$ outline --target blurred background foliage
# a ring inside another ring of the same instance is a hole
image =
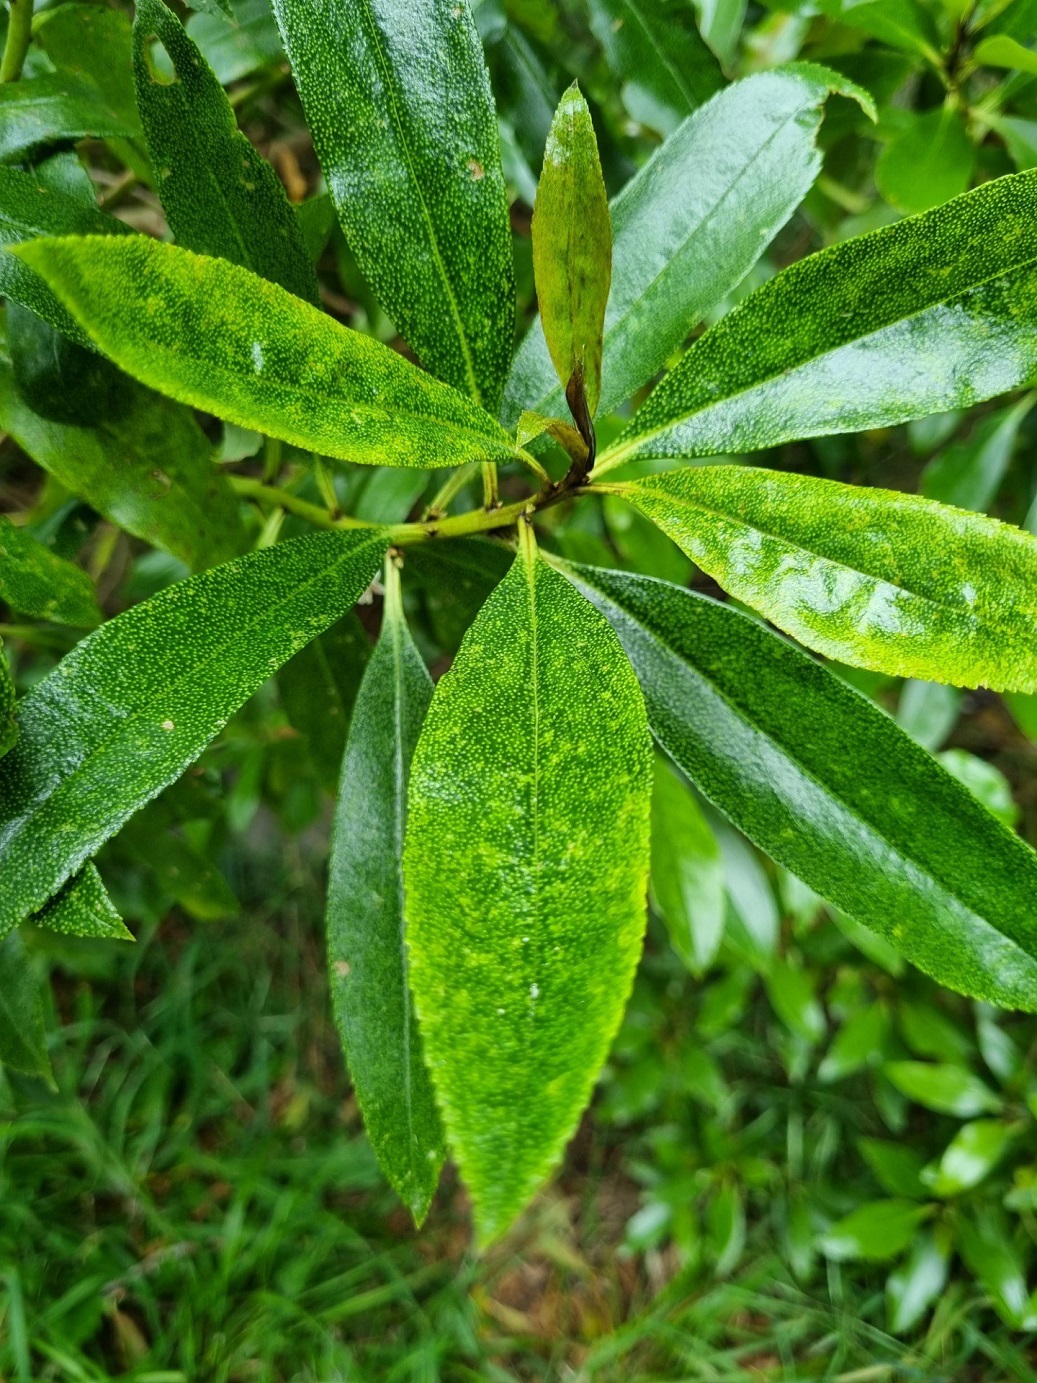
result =
[[[255,1380],[967,1380],[1037,1380],[1037,1019],[997,1012],[942,991],[762,857],[660,763],[653,806],[652,912],[645,955],[623,1031],[562,1171],[511,1237],[481,1262],[470,1257],[464,1195],[449,1172],[421,1235],[382,1182],[364,1137],[328,1010],[320,921],[330,804],[352,698],[380,613],[378,594],[296,661],[240,713],[197,766],[124,829],[98,862],[137,945],[74,941],[27,929],[26,941],[50,985],[46,1020],[53,1079],[0,1072],[0,1378],[215,1383]],[[1037,0],[482,0],[475,7],[499,108],[524,326],[534,313],[529,224],[544,139],[560,93],[577,76],[591,102],[612,193],[683,118],[727,80],[792,60],[822,61],[869,89],[880,107],[875,125],[851,102],[833,98],[821,132],[825,166],[810,195],[738,294],[815,249],[937,204],[983,180],[1037,165]],[[153,502],[177,483],[176,448],[214,447],[219,462],[370,519],[419,514],[444,478],[413,471],[331,472],[255,435],[213,423],[175,438],[134,391],[111,398],[73,351],[52,376],[23,313],[10,309],[0,354],[0,510],[59,555],[85,567],[108,616],[233,549],[291,535],[299,521],[242,507],[240,531],[211,539],[191,521],[158,527]],[[41,177],[81,191],[139,230],[166,233],[133,107],[128,10],[101,1],[42,8],[23,82],[0,89],[0,159],[24,158],[26,120]],[[750,460],[848,481],[909,489],[1037,529],[1037,392],[892,430],[788,445]],[[334,225],[267,0],[208,1],[186,26],[231,95],[240,125],[276,167],[303,220],[329,312],[388,343],[397,339]],[[844,670],[1001,817],[1037,844],[1037,698],[969,692]],[[570,556],[713,588],[645,519],[609,499],[546,513],[547,541]],[[431,548],[408,558],[404,588],[416,635],[438,675],[501,566],[497,552],[477,544],[462,575]],[[5,647],[22,691],[45,673],[82,633],[0,589]],[[121,134],[86,140],[100,102]]]

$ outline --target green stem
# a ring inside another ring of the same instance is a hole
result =
[[[21,74],[31,38],[31,27],[33,12],[33,0],[10,0],[10,13],[8,30],[2,58],[0,62],[0,83],[18,80]]]
[[[484,508],[488,510],[499,508],[500,503],[499,498],[497,465],[492,462],[482,462],[483,496]]]
[[[300,498],[288,491],[249,477],[230,476],[230,484],[239,495],[280,507],[306,520],[315,526],[326,529],[353,528],[376,528],[380,526],[350,517],[333,517],[327,510]]]
[[[480,463],[470,462],[453,470],[446,481],[430,502],[423,515],[423,520],[432,520],[443,515],[454,497],[472,477]]]

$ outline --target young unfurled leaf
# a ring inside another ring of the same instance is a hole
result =
[[[1037,367],[1037,174],[1036,170],[993,180],[943,206],[808,256],[766,283],[694,343],[677,366],[650,397],[605,459],[600,472],[633,457],[688,457],[737,453],[777,445],[787,440],[875,428],[979,402],[1028,382]]]
[[[11,250],[38,272],[102,351],[133,376],[164,393],[236,423],[326,455],[369,465],[454,466],[471,459],[508,460],[516,457],[504,431],[478,405],[425,374],[379,342],[343,326],[285,290],[226,260],[207,258],[139,236],[117,239],[92,237],[39,240]]]
[[[0,1064],[27,1075],[52,1080],[49,1056],[47,1051],[42,996],[20,933],[16,931],[0,940]]]
[[[366,588],[384,552],[386,542],[375,533],[328,532],[268,548],[176,584],[106,624],[85,639],[19,702],[19,741],[6,757],[0,781],[0,871],[6,883],[0,897],[0,935],[39,909],[124,821],[183,772],[248,697],[285,661],[346,611]]]
[[[526,410],[519,417],[516,428],[516,445],[524,448],[528,443],[545,434],[549,435],[575,460],[585,461],[589,455],[588,445],[580,433],[572,424],[560,419],[551,418]]]
[[[390,316],[428,369],[496,413],[512,351],[515,304],[511,238],[497,124],[481,44],[466,0],[275,0],[274,7],[314,142],[344,232],[362,272]]]
[[[593,435],[591,423],[600,398],[602,334],[611,278],[612,246],[608,204],[590,112],[576,83],[562,97],[549,133],[532,221],[533,260],[540,316],[551,357],[577,426],[589,446]]]
[[[184,29],[161,0],[138,0],[133,31],[133,65],[139,109],[162,205],[175,240],[186,249],[238,263],[303,299],[319,304],[319,288],[297,218],[278,176],[236,125],[233,109],[223,88]],[[150,46],[158,41],[173,64],[174,79],[156,78]]]
[[[824,102],[831,90],[868,102],[862,90],[826,69],[807,63],[754,75],[729,86],[681,124],[610,205],[613,239],[612,285],[605,322],[600,413],[609,412],[658,372],[703,316],[743,279],[807,193],[822,163],[815,142]],[[565,407],[539,319],[518,350],[506,389],[504,420],[512,424],[524,408],[557,416]]]
[[[1009,1007],[1037,1010],[1037,932],[1032,901],[1037,894],[1037,855],[1003,826],[874,704],[780,636],[728,606],[651,578],[580,567],[572,573],[580,588],[613,624],[640,679],[655,737],[697,788],[762,849],[841,910],[878,932],[924,972],[953,989]]]
[[[725,85],[719,63],[696,28],[694,9],[684,0],[590,0],[590,26],[605,52],[612,72],[623,81],[623,101],[633,118],[668,136],[684,118]]]
[[[134,937],[127,928],[110,898],[95,865],[89,861],[31,918],[33,923],[60,934],[97,939],[134,941]]]
[[[442,1134],[409,987],[404,924],[403,846],[406,821],[406,797],[411,761],[433,692],[432,681],[407,629],[400,599],[398,570],[392,564],[387,572],[384,626],[360,688],[343,762],[330,858],[327,921],[329,970],[335,1015],[369,1138],[386,1175],[420,1225],[436,1189],[443,1157]]]
[[[656,762],[652,807],[651,888],[656,907],[666,922],[674,948],[694,975],[701,975],[712,964],[723,937],[725,897],[723,861],[716,841],[693,794],[664,759]]]
[[[937,504],[922,497],[756,468],[724,466],[693,468],[656,475],[620,488],[630,499],[725,589],[811,648],[846,663],[906,677],[1002,690],[1037,691],[1037,538],[986,516]]]
[[[4,654],[2,641],[0,641],[0,756],[5,755],[17,741],[17,726],[15,716],[16,693],[12,677]]]
[[[370,656],[371,646],[366,632],[355,614],[351,612],[308,645],[281,668],[277,678],[282,701],[291,726],[303,737],[321,782],[333,793],[337,788],[350,720],[363,673]]]
[[[23,529],[16,527],[5,516],[0,516],[0,597],[13,611],[35,618],[84,627],[92,627],[100,621],[101,616],[92,582],[85,571],[53,553]]]
[[[640,950],[645,920],[651,757],[642,697],[614,633],[568,582],[537,556],[528,530],[513,568],[486,602],[436,693],[413,762],[405,864],[411,980],[448,1141],[473,1196],[478,1235],[483,1244],[503,1233],[556,1163],[586,1103],[623,1011]]]

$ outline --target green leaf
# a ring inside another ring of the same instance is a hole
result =
[[[0,940],[0,1064],[27,1075],[52,1081],[51,1066],[47,1049],[42,996],[20,933],[16,931]]]
[[[120,528],[175,555],[196,569],[240,554],[246,540],[237,502],[225,476],[215,467],[211,445],[189,411],[124,378],[119,385],[117,404],[97,427],[76,426],[43,418],[28,405],[16,389],[12,367],[4,361],[0,351],[0,425],[37,464]]]
[[[940,753],[936,756],[941,765],[969,790],[994,816],[1011,829],[1015,827],[1021,811],[1013,798],[1010,783],[1002,772],[994,765],[962,749],[950,749]]]
[[[915,1237],[911,1252],[903,1266],[891,1274],[886,1283],[887,1314],[890,1330],[896,1334],[905,1334],[913,1328],[941,1293],[946,1283],[948,1274],[949,1252],[943,1237],[927,1232]]]
[[[478,1238],[484,1244],[502,1234],[557,1162],[579,1118],[620,1021],[640,951],[644,927],[652,764],[643,703],[632,673],[611,630],[564,578],[538,557],[525,524],[520,554],[473,624],[452,667],[439,684],[413,761],[405,858],[411,981],[448,1141],[474,1199]]]
[[[691,0],[590,0],[590,26],[605,52],[611,73],[623,82],[622,93],[625,106],[634,119],[668,136],[683,119],[707,100],[725,84],[719,63],[698,32]]]
[[[409,0],[404,6],[389,0],[274,0],[274,7],[316,149],[346,238],[366,279],[404,337],[431,371],[496,413],[512,351],[515,305],[511,236],[497,125],[483,53],[467,0]]]
[[[887,1062],[883,1069],[886,1076],[901,1093],[914,1102],[933,1111],[968,1119],[984,1113],[997,1113],[1001,1107],[1001,1100],[984,1082],[962,1067],[950,1064],[909,1061]]]
[[[818,1079],[826,1083],[841,1080],[864,1068],[880,1065],[889,1029],[888,1014],[884,1004],[876,1002],[858,1010],[841,1027],[818,1068]]]
[[[1002,1217],[988,1209],[974,1222],[962,1215],[957,1222],[957,1246],[964,1264],[988,1294],[998,1314],[1011,1326],[1031,1331],[1037,1328],[1037,1314],[1033,1310],[1022,1263]]]
[[[860,1260],[877,1262],[886,1261],[901,1254],[914,1240],[918,1225],[932,1214],[931,1208],[902,1200],[883,1200],[862,1205],[818,1236],[818,1247],[830,1259],[835,1261]]]
[[[972,55],[974,61],[981,65],[1010,69],[1030,74],[1037,74],[1037,52],[1007,35],[992,35],[982,40],[976,47]]]
[[[1002,1157],[1015,1133],[1013,1127],[998,1120],[976,1120],[961,1127],[945,1150],[937,1165],[922,1172],[922,1179],[935,1195],[941,1197],[955,1196],[979,1184],[990,1172]]]
[[[667,926],[675,950],[694,975],[702,975],[715,959],[724,933],[724,870],[719,847],[693,794],[663,758],[657,758],[652,799],[651,885],[654,904]]]
[[[88,861],[31,919],[33,923],[60,934],[99,939],[135,941],[132,933],[128,930],[109,896],[95,865]]]
[[[36,175],[0,165],[0,246],[15,244],[45,235],[130,233],[130,227],[74,196],[44,185]],[[0,250],[0,295],[26,306],[64,334],[84,345],[90,340],[39,276],[17,258]]]
[[[563,95],[550,129],[532,220],[532,252],[540,317],[553,362],[574,418],[588,443],[593,434],[590,423],[600,399],[603,326],[611,279],[612,246],[608,204],[590,111],[575,82]]]
[[[634,457],[684,457],[737,454],[800,438],[870,429],[973,404],[1027,383],[1037,367],[1037,170],[997,179],[936,209],[820,251],[791,266],[757,290],[691,346],[608,453],[607,468]]]
[[[401,604],[398,569],[389,561],[382,633],[364,675],[345,752],[330,855],[327,918],[328,958],[335,1015],[367,1132],[384,1172],[420,1226],[435,1192],[444,1155],[441,1130],[410,993],[404,923],[403,846],[406,823],[406,798],[411,762],[433,692],[432,680],[406,626]]]
[[[777,1015],[793,1035],[808,1043],[816,1043],[822,1040],[827,1030],[824,1010],[816,995],[815,981],[809,972],[783,958],[776,958],[764,978],[769,1000]]]
[[[654,476],[620,487],[621,493],[650,518],[725,589],[810,648],[852,666],[962,686],[1021,691],[1037,691],[1037,616],[1031,596],[1037,579],[1037,539],[1022,530],[982,515],[943,506],[921,497],[758,468],[723,466],[689,468]]]
[[[137,119],[114,109],[96,82],[88,78],[55,72],[0,85],[0,161],[13,162],[40,145],[77,140],[87,137],[133,137],[141,133]]]
[[[6,754],[17,740],[18,732],[15,714],[16,694],[13,680],[4,654],[2,641],[0,641],[0,757]]]
[[[642,684],[654,735],[696,787],[760,847],[834,905],[890,940],[903,955],[942,984],[1008,1007],[1037,1008],[1037,930],[1033,918],[1037,855],[1006,829],[873,703],[781,637],[726,605],[653,579],[582,567],[571,574],[579,587],[613,624]]]
[[[269,0],[237,0],[236,7],[237,24],[230,24],[225,18],[206,13],[191,16],[186,25],[187,32],[197,45],[221,84],[227,86],[260,69],[285,60],[281,39]]]
[[[138,0],[133,31],[133,66],[140,114],[163,208],[175,240],[186,249],[238,263],[300,297],[319,305],[319,288],[296,214],[274,169],[236,127],[234,112],[223,88],[182,26],[161,0]],[[170,59],[174,73],[172,80],[155,75],[153,45],[159,44]]]
[[[116,114],[128,133],[138,137],[140,132],[133,87],[131,51],[132,22],[126,12],[96,4],[64,3],[42,12],[34,24],[33,37],[63,76],[96,84],[110,110]]]
[[[0,899],[0,935],[41,907],[131,815],[181,774],[250,695],[285,661],[348,609],[366,588],[386,547],[377,534],[328,532],[265,549],[172,586],[91,633],[19,703],[19,741],[7,757],[0,783],[0,871],[8,882]]]
[[[85,571],[53,553],[23,529],[16,527],[4,516],[0,516],[0,598],[15,612],[35,618],[82,627],[92,627],[100,622],[101,616],[92,582]]]
[[[886,146],[875,167],[875,179],[882,196],[899,210],[909,213],[923,212],[965,192],[971,180],[976,161],[976,149],[957,110],[947,105],[922,114],[909,113],[907,127]]]
[[[966,440],[951,445],[927,464],[921,478],[920,488],[925,497],[962,508],[986,511],[994,500],[1011,460],[1022,424],[1037,402],[1037,394],[1030,393],[1012,407],[998,411],[981,420]]]
[[[943,684],[910,679],[903,686],[896,714],[897,721],[907,733],[926,749],[934,751],[944,743],[959,718],[963,698],[961,691]]]
[[[100,349],[130,374],[158,390],[238,424],[322,454],[369,465],[456,466],[471,459],[508,461],[516,455],[503,430],[477,405],[427,375],[377,341],[345,327],[283,289],[227,261],[207,258],[139,236],[120,239],[92,237],[40,240],[12,250],[40,274]]]
[[[605,321],[601,413],[610,412],[655,374],[698,322],[745,277],[808,191],[822,163],[815,141],[828,91],[841,91],[865,100],[859,89],[824,68],[803,64],[754,75],[725,89],[681,124],[612,202],[613,259],[611,292]],[[539,319],[518,350],[506,388],[504,419],[512,424],[524,409],[557,416],[564,405]]]
[[[278,673],[278,682],[283,706],[293,728],[303,737],[321,782],[332,792],[337,789],[350,721],[364,669],[370,656],[370,641],[356,614],[351,612],[289,660]]]
[[[923,1158],[917,1150],[905,1144],[887,1142],[872,1138],[861,1138],[858,1145],[865,1161],[882,1187],[893,1197],[912,1199],[926,1199],[927,1192],[920,1175],[923,1168]]]

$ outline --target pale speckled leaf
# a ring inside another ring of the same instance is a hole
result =
[[[427,375],[379,342],[341,325],[317,309],[240,266],[137,236],[120,239],[90,236],[40,240],[11,249],[41,275],[99,348],[130,374],[159,391],[228,420],[328,456],[364,464],[424,467],[455,466],[471,459],[508,461],[517,455],[500,426],[475,403]]]
[[[16,699],[15,688],[3,649],[2,641],[0,641],[0,756],[5,755],[17,740],[17,726],[15,716],[15,705]]]
[[[401,333],[430,370],[496,412],[512,352],[515,304],[511,238],[497,124],[483,50],[466,0],[276,0],[274,7],[317,152],[345,235],[364,275]]]
[[[356,703],[343,762],[330,856],[327,919],[328,960],[334,1012],[369,1137],[383,1170],[419,1225],[424,1220],[437,1184],[444,1155],[442,1134],[409,987],[404,921],[403,849],[410,764],[433,692],[432,681],[407,628],[401,606],[398,569],[392,564],[387,574],[385,611],[381,635],[369,662]]]
[[[905,957],[941,984],[1006,1007],[1037,1010],[1037,923],[1032,902],[1037,893],[1037,854],[1003,826],[880,709],[786,639],[729,606],[655,579],[599,569],[577,568],[571,578],[613,625],[639,677],[656,739],[701,792],[758,846],[838,908],[890,940]]]
[[[935,209],[807,256],[762,286],[699,339],[653,393],[600,464],[599,473],[632,458],[724,455],[773,446],[792,439],[875,428],[970,405],[1025,384],[1037,369],[1037,170],[996,179]]]
[[[35,618],[82,627],[92,627],[100,622],[101,615],[92,581],[83,569],[53,553],[22,528],[15,526],[6,516],[0,515],[0,598],[15,612]]]
[[[1037,539],[1014,526],[917,496],[758,468],[724,466],[691,468],[660,474],[617,488],[729,592],[812,649],[850,665],[937,682],[1020,691],[1037,691]]]
[[[95,939],[135,941],[132,933],[128,930],[108,894],[100,875],[92,862],[88,862],[30,919],[33,923],[60,934]]]
[[[799,64],[752,76],[731,85],[685,120],[611,203],[613,257],[611,293],[605,320],[601,412],[606,413],[629,397],[659,370],[696,324],[743,279],[807,193],[822,163],[815,144],[824,101],[833,90],[867,102],[866,94],[837,74],[811,64]],[[565,406],[538,319],[517,351],[506,389],[503,417],[511,425],[524,409],[557,416]]]
[[[519,556],[471,626],[459,653],[437,688],[412,766],[405,868],[412,987],[449,1145],[473,1197],[478,1238],[485,1244],[503,1233],[557,1162],[576,1125],[622,1015],[641,947],[644,925],[652,764],[643,700],[613,632],[566,579],[540,559],[526,530]]]
[[[16,931],[0,940],[0,1064],[25,1074],[51,1080],[51,1067],[47,1051],[42,996],[20,932]]]
[[[0,870],[7,883],[0,897],[0,935],[39,909],[134,812],[179,776],[252,693],[285,661],[346,611],[365,590],[386,548],[378,534],[327,532],[264,549],[171,586],[91,633],[19,702],[19,740],[5,760],[0,782]]]

